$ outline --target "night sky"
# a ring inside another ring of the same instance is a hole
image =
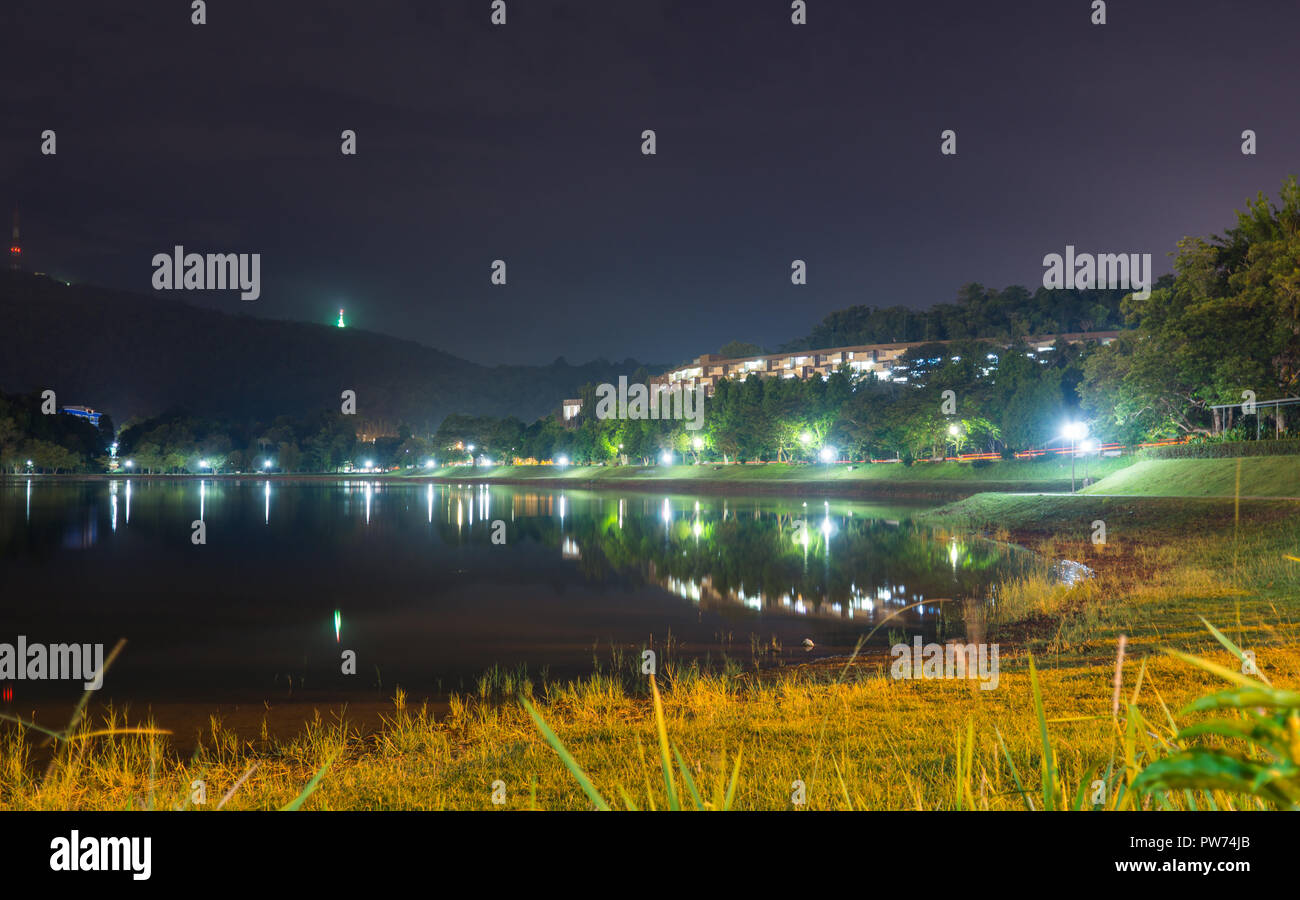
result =
[[[536,363],[598,357],[674,363],[738,338],[772,346],[804,334],[828,312],[855,304],[925,306],[952,300],[963,283],[1039,285],[1046,252],[1151,252],[1159,275],[1181,235],[1217,233],[1257,190],[1275,195],[1284,175],[1300,170],[1300,6],[1291,1],[1114,0],[1103,27],[1090,24],[1090,0],[895,2],[809,0],[808,26],[791,25],[789,0],[507,0],[508,25],[489,25],[490,0],[326,2],[209,1],[207,25],[191,25],[189,0],[83,3],[7,0],[0,14],[0,71],[5,85],[0,143],[0,203],[22,210],[26,267],[111,287],[149,292],[152,255],[182,243],[189,251],[262,253],[262,298],[245,303],[234,293],[170,293],[167,298],[253,315],[331,323],[343,305],[353,326],[409,338],[477,361]],[[807,260],[809,284],[790,285],[790,261]],[[58,156],[40,155],[40,132],[56,129]],[[507,260],[509,284],[490,285],[490,262]],[[940,155],[942,130],[957,131],[958,156]],[[341,130],[357,131],[358,155],[340,154]],[[1242,156],[1240,133],[1258,132],[1258,156]],[[641,155],[641,131],[657,131],[658,155]]]

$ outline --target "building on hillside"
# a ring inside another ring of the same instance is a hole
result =
[[[582,407],[582,400],[580,399],[564,399],[562,406],[562,421],[567,423],[580,414]]]
[[[852,346],[771,354],[740,358],[723,358],[713,354],[702,355],[692,362],[651,379],[652,384],[690,389],[703,385],[708,395],[712,395],[716,383],[723,378],[743,380],[753,375],[801,379],[826,378],[844,366],[858,375],[871,374],[882,380],[907,381],[908,377],[898,365],[898,360],[913,348],[935,344],[951,344],[955,341],[922,341]],[[1107,345],[1120,335],[1117,331],[1030,336],[1021,339],[1033,354],[1049,352],[1060,342],[1069,343],[1098,342]],[[1011,342],[1002,340],[972,339],[1007,347]],[[566,401],[566,421],[568,404],[581,401]]]
[[[101,413],[90,408],[82,406],[66,406],[61,409],[63,413],[83,418],[89,421],[94,426],[98,429]]]

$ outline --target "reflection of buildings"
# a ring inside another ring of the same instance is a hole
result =
[[[920,604],[903,616],[895,616],[899,626],[940,613],[939,605],[950,601],[908,592],[906,585],[887,585],[871,590],[862,590],[853,584],[847,601],[831,601],[826,598],[806,597],[795,589],[778,596],[746,592],[743,586],[736,589],[719,589],[710,575],[696,579],[660,575],[654,560],[648,563],[648,580],[676,595],[707,609],[722,610],[741,607],[760,613],[781,613],[836,620],[861,620],[872,624],[912,604]]]
[[[689,364],[652,378],[652,383],[689,388],[703,385],[710,396],[717,382],[724,378],[743,380],[753,375],[805,379],[816,377],[826,378],[844,366],[857,375],[872,374],[882,380],[907,381],[907,376],[898,366],[899,359],[911,349],[924,346],[949,344],[953,341],[925,341],[851,346],[736,358],[724,358],[711,354],[702,355]],[[1077,343],[1096,341],[1106,344],[1118,337],[1119,331],[1027,336],[1021,340],[1033,354],[1050,352],[1058,342]],[[1009,342],[983,339],[971,339],[997,346],[1007,346]]]

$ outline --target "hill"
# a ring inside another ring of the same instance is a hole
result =
[[[613,381],[638,369],[638,362],[610,363],[602,360],[574,367],[561,359],[548,366],[483,366],[411,341],[359,330],[235,315],[188,305],[169,295],[135,294],[62,282],[29,273],[0,272],[0,320],[3,324],[3,350],[0,354],[0,390],[17,393],[54,389],[60,404],[82,404],[109,412],[117,422],[181,407],[203,415],[255,420],[339,408],[341,391],[356,390],[358,417],[367,422],[398,423],[432,429],[451,413],[518,417],[528,422],[553,411],[583,383]]]
[[[1244,497],[1300,497],[1300,456],[1261,456],[1257,457],[1196,459],[1167,459],[1143,460],[1107,476],[1084,490],[1085,494],[1184,497],[1233,497],[1237,489],[1237,466],[1240,461],[1240,495]]]

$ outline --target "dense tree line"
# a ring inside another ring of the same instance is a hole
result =
[[[1059,435],[1064,422],[1078,415],[1076,387],[1083,376],[1082,362],[1092,348],[1082,344],[1044,352],[1019,343],[1007,348],[991,342],[967,341],[914,347],[901,360],[894,379],[883,381],[873,375],[857,376],[844,369],[825,379],[806,380],[763,377],[721,381],[705,403],[700,429],[687,420],[668,418],[669,407],[661,395],[664,418],[598,418],[595,385],[582,389],[582,413],[565,426],[552,417],[511,433],[511,440],[534,459],[561,459],[586,463],[652,463],[668,452],[674,461],[815,461],[826,447],[833,448],[835,458],[919,458],[975,450],[994,452],[1043,445]],[[489,455],[505,455],[505,446],[494,446],[491,431],[500,426],[496,420],[481,419],[469,430],[456,432],[459,440],[489,449]]]
[[[855,306],[829,314],[808,336],[783,346],[781,351],[883,343],[983,339],[1006,341],[1037,335],[1113,330],[1125,327],[1121,306],[1123,290],[1051,290],[1041,287],[1032,292],[1021,286],[1012,286],[1000,291],[973,283],[962,286],[954,303],[940,304],[919,312],[901,306],[887,307]]]
[[[29,471],[58,473],[63,472],[101,471],[107,467],[114,431],[112,420],[107,415],[100,417],[98,429],[86,419],[62,413],[44,403],[39,394],[7,395],[0,393],[0,471],[14,473]],[[52,410],[46,414],[43,407]]]
[[[1293,175],[1283,183],[1279,203],[1272,203],[1261,193],[1236,215],[1236,224],[1220,236],[1180,240],[1173,279],[1162,280],[1145,300],[1131,295],[1122,302],[1127,324],[1134,330],[1087,362],[1081,391],[1085,406],[1103,427],[1124,437],[1204,434],[1215,430],[1214,405],[1294,397],[1300,392],[1300,187]],[[1242,411],[1222,410],[1218,424],[1229,438],[1252,438],[1260,421]],[[1260,410],[1274,434],[1294,429],[1300,408],[1291,406],[1291,421],[1283,411]]]

